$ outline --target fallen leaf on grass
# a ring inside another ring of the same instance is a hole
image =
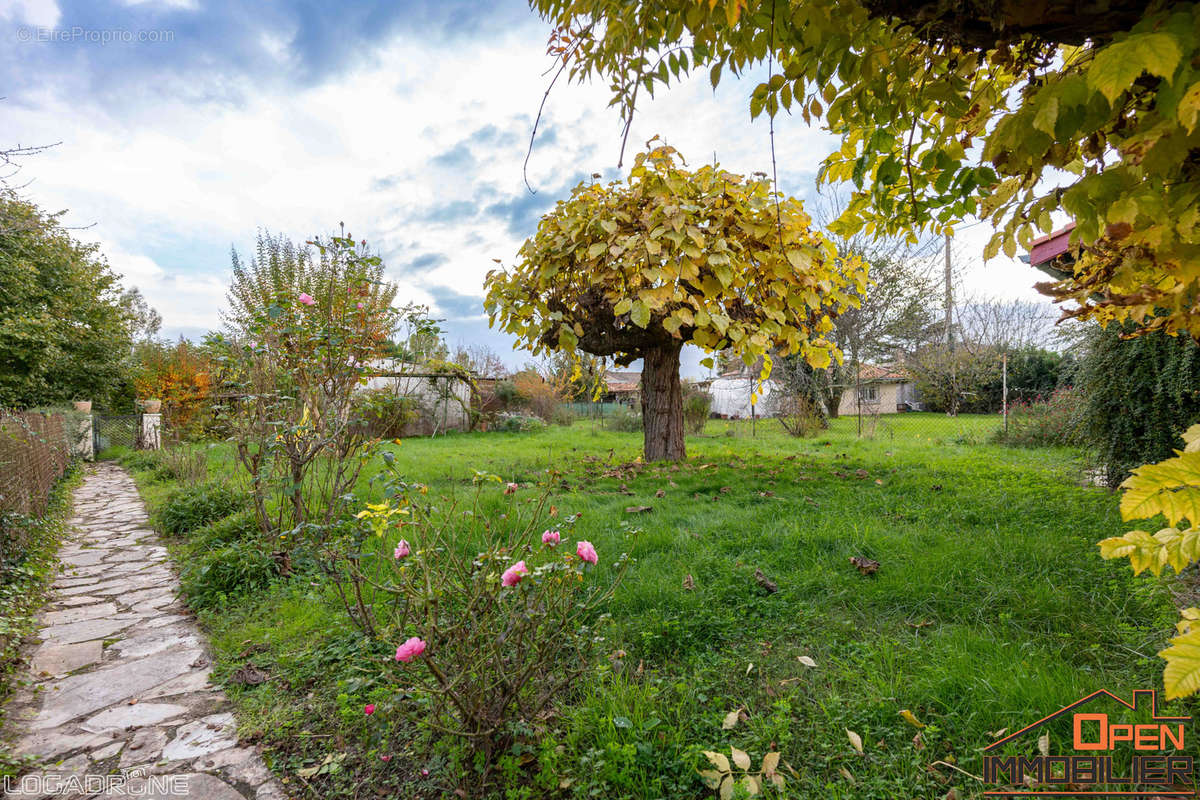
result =
[[[804,665],[813,668],[817,667],[817,663],[814,659],[809,656],[798,656],[797,660]]]
[[[920,722],[910,710],[906,709],[902,709],[898,713],[907,723],[919,729],[924,728],[925,724]]]
[[[625,513],[630,514],[646,513],[654,510],[649,506],[631,506],[625,508]]]
[[[735,709],[725,715],[721,726],[723,730],[731,730],[736,726],[740,719],[740,709]]]
[[[853,785],[857,785],[857,782],[853,775],[844,767],[840,767],[839,770],[840,774],[849,782]]]
[[[656,491],[655,496],[657,498],[661,498],[665,497],[665,490],[661,489],[660,489]]]
[[[231,683],[251,686],[260,684],[266,681],[269,677],[267,673],[252,664],[248,663],[233,672],[229,679]]]
[[[772,594],[778,591],[778,587],[777,583],[770,579],[760,568],[756,568],[754,575],[757,585],[766,590],[768,594]]]
[[[859,556],[854,556],[849,559],[851,565],[858,569],[862,575],[871,575],[877,572],[880,566],[879,562],[874,560]]]
[[[682,586],[684,590],[691,591],[695,589],[695,583],[692,574],[687,574],[683,579]]]
[[[847,729],[845,731],[848,739],[853,748],[860,755],[864,755],[863,743],[861,737],[854,731]]]

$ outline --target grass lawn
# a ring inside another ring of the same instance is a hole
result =
[[[864,798],[975,796],[987,788],[938,761],[978,775],[980,750],[999,728],[1017,729],[1100,687],[1121,693],[1160,685],[1161,662],[1156,656],[1176,618],[1165,581],[1132,578],[1127,565],[1102,562],[1094,543],[1123,531],[1113,494],[1081,485],[1081,467],[1069,451],[1014,449],[986,443],[997,419],[911,414],[882,421],[873,439],[856,439],[852,418],[811,440],[790,439],[772,422],[711,422],[704,436],[688,437],[689,461],[677,466],[636,464],[641,434],[608,432],[591,420],[534,433],[461,434],[389,445],[401,470],[441,497],[467,492],[476,469],[525,485],[535,483],[549,466],[566,474],[554,501],[563,516],[582,512],[575,535],[592,540],[605,559],[626,551],[637,560],[610,605],[614,620],[605,661],[505,765],[510,797],[689,798],[710,796],[697,776],[702,750],[746,749],[756,761],[775,746],[789,767],[787,797]],[[245,736],[259,739],[297,797],[451,796],[457,779],[436,747],[432,751],[400,728],[393,743],[375,743],[361,707],[403,689],[404,673],[387,659],[396,642],[364,642],[317,578],[303,575],[201,615],[216,648],[218,679],[251,662],[271,677],[257,686],[228,685]],[[145,471],[137,475],[151,506],[161,504],[171,486]],[[209,474],[230,475],[229,450],[223,444],[210,449]],[[855,555],[879,561],[878,573],[864,576],[849,563]],[[726,713],[741,708],[745,717],[731,731],[721,728]],[[172,544],[178,559],[197,556],[185,537]],[[773,594],[757,585],[756,568],[779,585]],[[909,709],[925,726],[919,733],[899,715]],[[851,748],[846,729],[862,736],[864,755]],[[497,488],[489,504],[498,513],[508,501]],[[629,506],[652,506],[650,513],[626,514]]]

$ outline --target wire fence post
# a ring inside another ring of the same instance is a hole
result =
[[[1002,409],[1003,417],[1004,435],[1007,436],[1008,432],[1008,405],[1007,401],[1008,397],[1007,374],[1007,354],[1005,351],[1002,355]]]

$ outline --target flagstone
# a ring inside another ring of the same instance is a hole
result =
[[[54,676],[66,674],[101,660],[103,648],[101,641],[97,640],[64,645],[44,644],[40,646],[31,659],[31,670],[35,675],[48,674]]]

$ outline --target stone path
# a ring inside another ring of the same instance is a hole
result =
[[[10,786],[5,798],[67,798],[168,797],[201,800],[286,800],[287,795],[253,748],[239,745],[228,699],[209,682],[210,669],[202,634],[177,597],[179,584],[167,561],[167,553],[150,527],[134,481],[115,464],[100,464],[93,467],[75,496],[74,533],[61,549],[62,572],[39,619],[41,642],[31,659],[32,683],[20,689],[9,708],[6,734],[15,752],[39,757],[41,766]]]

